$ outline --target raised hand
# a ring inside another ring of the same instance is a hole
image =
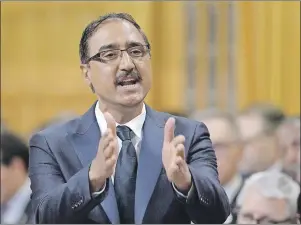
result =
[[[110,113],[106,112],[104,114],[107,124],[107,130],[101,138],[99,142],[98,151],[96,156],[93,160],[90,169],[89,173],[89,177],[92,188],[92,192],[98,191],[102,189],[105,183],[107,178],[108,178],[113,174],[118,156],[118,146],[116,134],[116,123],[114,119]]]
[[[171,182],[181,191],[188,191],[191,186],[191,175],[187,164],[185,160],[185,146],[184,148],[185,136],[181,135],[174,137],[175,123],[175,118],[169,118],[165,124],[164,133],[164,139],[162,153],[162,159],[164,168],[165,168],[168,179]]]

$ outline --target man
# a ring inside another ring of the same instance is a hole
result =
[[[292,117],[294,118],[287,118],[279,127],[277,131],[277,139],[280,147],[281,153],[281,163],[283,172],[284,172],[292,177],[292,178],[300,183],[300,118]]]
[[[30,164],[29,168],[33,194],[32,199],[35,210],[35,222],[42,223],[184,223],[223,223],[229,214],[229,204],[225,193],[219,183],[215,155],[211,145],[208,131],[204,124],[195,122],[181,117],[172,118],[169,114],[154,111],[143,102],[151,86],[152,77],[151,68],[150,45],[145,34],[130,15],[122,13],[113,13],[99,18],[88,25],[84,31],[80,43],[81,70],[87,84],[97,96],[98,100],[83,116],[61,125],[44,130],[33,136],[30,142]]]
[[[276,134],[276,130],[279,125],[284,118],[282,111],[276,107],[272,105],[266,104],[255,104],[241,112],[237,119],[238,126],[240,130],[241,135],[244,146],[242,158],[240,165],[240,170],[243,176],[246,177],[253,173],[263,171],[267,169],[281,171],[280,152],[277,141]]]
[[[296,214],[297,214],[297,200],[300,190],[299,185],[287,175],[281,172],[273,171],[264,171],[252,175],[247,179],[243,188],[238,197],[237,204],[239,207],[238,220],[238,224],[252,224],[256,223],[269,224],[291,224],[297,222]]]
[[[225,190],[230,202],[231,208],[231,214],[227,219],[226,223],[235,223],[236,221],[235,206],[236,208],[236,199],[243,185],[243,180],[241,176],[238,172],[238,166],[241,159],[242,152],[242,148],[238,128],[233,117],[230,113],[224,112],[217,110],[207,110],[193,113],[192,118],[198,121],[202,121],[207,127],[209,131],[213,146],[217,157],[217,161],[219,177],[221,183]]]
[[[23,141],[12,133],[6,131],[1,133],[1,223],[8,224],[29,223],[31,209],[30,202],[30,196],[31,192],[30,187],[30,182],[28,176],[27,170],[28,166],[28,148]]]

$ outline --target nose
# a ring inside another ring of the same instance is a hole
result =
[[[131,58],[126,51],[122,51],[121,55],[120,66],[119,64],[119,69],[123,71],[130,71],[134,69],[135,67],[135,66]]]

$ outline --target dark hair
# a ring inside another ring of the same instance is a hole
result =
[[[131,15],[126,13],[110,13],[105,15],[101,16],[97,19],[89,23],[85,29],[84,29],[80,42],[79,48],[79,52],[81,63],[86,63],[87,59],[89,58],[88,47],[88,41],[91,36],[96,32],[100,24],[109,19],[117,19],[126,20],[135,26],[137,29],[141,34],[146,44],[150,51],[150,44],[145,34],[142,30],[141,28]]]
[[[263,120],[265,125],[265,130],[270,132],[274,132],[284,120],[285,119],[285,115],[283,111],[281,109],[274,105],[269,103],[257,103],[250,106],[244,110],[242,111],[241,115],[255,114],[260,116]]]
[[[16,157],[21,159],[24,162],[26,170],[28,169],[29,159],[29,151],[28,147],[23,140],[16,135],[11,132],[7,131],[3,132],[1,132],[1,164],[8,165],[10,165],[11,161]]]

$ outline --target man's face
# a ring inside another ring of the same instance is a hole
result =
[[[273,135],[264,132],[264,123],[262,119],[258,116],[253,114],[254,115],[248,115],[240,116],[237,121],[241,134],[242,139],[244,144],[243,156],[240,165],[240,169],[242,173],[250,173],[262,171],[267,169],[275,163],[279,156],[278,150],[275,138]]]
[[[14,179],[15,169],[10,166],[5,165],[1,164],[1,200],[1,204],[5,203],[11,198],[14,193],[15,189],[15,183],[13,177]]]
[[[277,140],[278,140],[281,152],[281,156],[282,164],[284,172],[291,176],[291,177],[299,182],[300,182],[300,128],[300,124],[287,124],[280,127],[277,133]]]
[[[240,160],[241,156],[241,150],[238,145],[237,138],[232,130],[231,126],[226,120],[219,118],[214,118],[203,121],[208,128],[213,145],[216,155],[217,159],[218,169],[220,181],[222,185],[226,185],[236,173],[238,164]]]
[[[258,193],[257,190],[252,187],[250,187],[243,202],[242,203],[241,208],[238,214],[238,224],[253,224],[260,223],[264,224],[279,223],[287,223],[287,221],[291,220],[288,209],[288,204],[285,199],[267,198]]]
[[[148,52],[143,57],[131,57],[127,51],[122,51],[120,57],[118,57],[114,60],[106,61],[93,60],[88,63],[90,65],[82,67],[82,71],[89,86],[92,84],[96,93],[103,104],[107,104],[111,106],[117,106],[130,107],[135,106],[142,102],[147,94],[151,87],[152,80],[151,63],[150,56]],[[88,41],[89,45],[89,56],[91,57],[102,51],[102,56],[110,59],[113,55],[110,50],[122,49],[122,50],[137,46],[147,50],[145,46],[146,44],[141,34],[130,22],[119,19],[110,19],[99,26],[97,30]],[[134,47],[134,51],[129,52],[134,56],[139,53]]]

